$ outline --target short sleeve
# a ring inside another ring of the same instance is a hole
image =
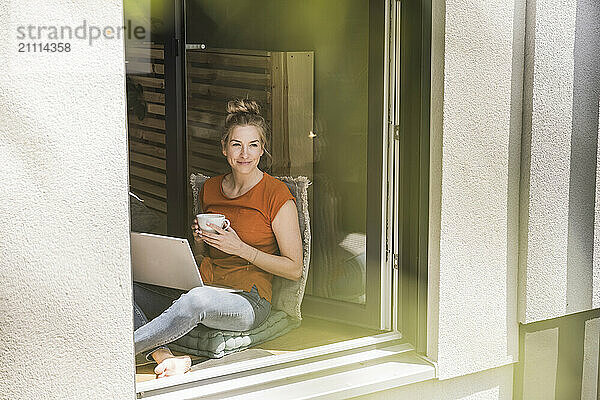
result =
[[[295,199],[286,184],[279,180],[275,179],[275,183],[271,194],[269,203],[270,221],[273,221],[277,214],[281,208],[288,200],[293,200],[295,203]]]

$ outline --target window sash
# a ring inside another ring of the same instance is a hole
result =
[[[421,134],[417,140],[419,156],[417,168],[419,175],[418,247],[417,263],[420,289],[413,298],[412,302],[405,301],[402,295],[402,273],[398,273],[392,286],[393,257],[386,253],[391,240],[398,239],[387,230],[394,207],[387,191],[399,187],[399,175],[390,174],[389,166],[395,162],[388,151],[388,144],[394,144],[394,129],[389,129],[388,122],[400,119],[403,114],[391,114],[389,101],[394,95],[392,87],[395,83],[388,78],[400,65],[383,63],[384,78],[377,86],[369,82],[369,94],[381,96],[383,103],[383,118],[369,118],[369,131],[379,131],[383,134],[376,138],[369,137],[369,163],[375,158],[382,168],[369,172],[368,185],[375,185],[381,197],[374,203],[383,205],[375,215],[381,221],[378,227],[367,227],[370,249],[377,249],[368,253],[367,259],[377,263],[379,267],[370,269],[381,284],[377,295],[378,307],[377,319],[380,329],[394,328],[402,331],[407,326],[405,317],[409,314],[407,307],[412,307],[416,304],[419,311],[407,337],[403,337],[398,331],[356,339],[284,354],[244,361],[207,369],[172,378],[136,383],[137,398],[146,398],[161,394],[174,393],[194,387],[202,394],[202,386],[215,381],[227,381],[245,376],[268,372],[277,369],[292,368],[323,361],[322,368],[328,369],[326,361],[338,362],[340,357],[356,355],[383,348],[389,349],[389,355],[409,354],[413,355],[416,348],[406,342],[414,343],[418,352],[424,353],[426,344],[427,222],[429,142],[429,98],[428,94],[430,77],[428,69],[430,53],[431,15],[431,0],[423,0],[419,5],[419,23],[417,29],[421,30],[419,49],[421,112],[419,116],[419,132],[428,134]],[[386,0],[383,5],[385,9],[383,28],[385,40],[382,51],[383,59],[389,59],[391,46],[397,45],[390,42],[390,30],[396,27],[394,8],[401,3],[394,0]],[[429,369],[417,376],[408,374],[414,382],[435,377],[435,365],[426,360]],[[339,302],[323,299],[330,304],[331,310],[337,312],[346,305]],[[322,305],[321,300],[308,299],[308,309]],[[361,305],[347,304],[347,312]],[[303,375],[301,367],[296,375],[288,371],[290,377]],[[392,287],[396,290],[392,313]],[[408,20],[409,15],[405,14],[402,21]],[[400,33],[400,39],[405,38],[406,33]],[[369,111],[374,107],[369,101]],[[370,35],[372,41],[378,35]],[[263,377],[265,384],[271,381]],[[392,315],[396,319],[392,325]],[[424,281],[425,291],[421,290]],[[363,312],[368,312],[363,305]],[[273,380],[282,379],[274,376]],[[399,77],[398,85],[403,78]],[[187,186],[179,189],[187,190]]]

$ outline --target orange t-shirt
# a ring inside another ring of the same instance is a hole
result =
[[[199,195],[199,199],[203,213],[216,213],[225,215],[242,241],[255,248],[269,254],[279,254],[279,248],[271,224],[283,204],[289,200],[295,200],[288,188],[283,182],[265,173],[262,179],[246,193],[234,198],[227,198],[223,192],[222,186],[223,174],[209,179],[204,183]],[[272,274],[261,269],[242,258],[225,253],[209,245],[209,255],[202,260],[200,267],[200,272],[203,280],[207,283],[225,286],[250,292],[254,284],[257,288],[260,296],[271,302],[272,293]]]

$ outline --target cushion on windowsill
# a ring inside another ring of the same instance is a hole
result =
[[[301,305],[304,294],[310,261],[311,236],[308,197],[308,186],[311,184],[307,177],[275,177],[285,183],[296,200],[296,204],[299,218],[299,223],[303,247],[303,269],[301,278],[297,281],[292,281],[278,276],[274,276],[272,282],[273,287],[272,308],[283,311],[291,317],[296,319],[301,320]],[[209,177],[202,174],[198,173],[190,175],[190,181],[192,189],[194,208],[194,214],[201,213],[198,197],[200,191],[204,183]]]
[[[292,178],[288,176],[279,178],[286,184],[295,198],[299,216],[299,222],[303,245],[303,269],[302,276],[297,282],[278,277],[273,277],[273,287],[272,310],[265,322],[255,329],[243,332],[225,331],[216,330],[199,325],[183,337],[168,345],[172,350],[179,351],[189,354],[214,358],[220,358],[228,354],[234,353],[273,339],[282,335],[299,326],[301,318],[300,308],[304,293],[310,260],[310,250],[311,238],[307,189],[311,182],[305,177]],[[135,196],[130,196],[131,208],[132,231],[150,232],[155,229],[159,213],[150,210]],[[198,205],[198,192],[208,177],[201,174],[192,174],[190,179],[192,184],[195,214],[200,212]]]
[[[168,347],[172,350],[194,355],[212,358],[220,358],[226,355],[240,351],[278,337],[286,333],[300,325],[300,321],[296,319],[288,317],[285,312],[277,310],[273,310],[269,315],[266,321],[257,328],[243,332],[219,330],[208,328],[203,325],[199,325],[190,332],[181,338],[169,344]]]

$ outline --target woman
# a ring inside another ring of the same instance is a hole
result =
[[[134,283],[136,329],[134,335],[136,353],[144,353],[158,362],[154,372],[160,377],[183,373],[191,367],[189,356],[174,357],[165,345],[183,336],[200,323],[210,328],[240,331],[252,329],[264,322],[270,311],[272,275],[276,275],[293,280],[299,279],[302,273],[302,246],[297,211],[294,198],[285,184],[263,172],[257,166],[265,151],[267,125],[255,101],[237,100],[228,103],[225,127],[221,142],[223,154],[231,167],[231,173],[207,179],[199,195],[203,212],[224,214],[232,224],[226,229],[211,224],[215,232],[202,232],[195,218],[192,227],[196,254],[205,254],[200,265],[200,273],[205,283],[243,290],[237,293],[220,291],[210,287],[197,287],[184,294],[178,290]]]

